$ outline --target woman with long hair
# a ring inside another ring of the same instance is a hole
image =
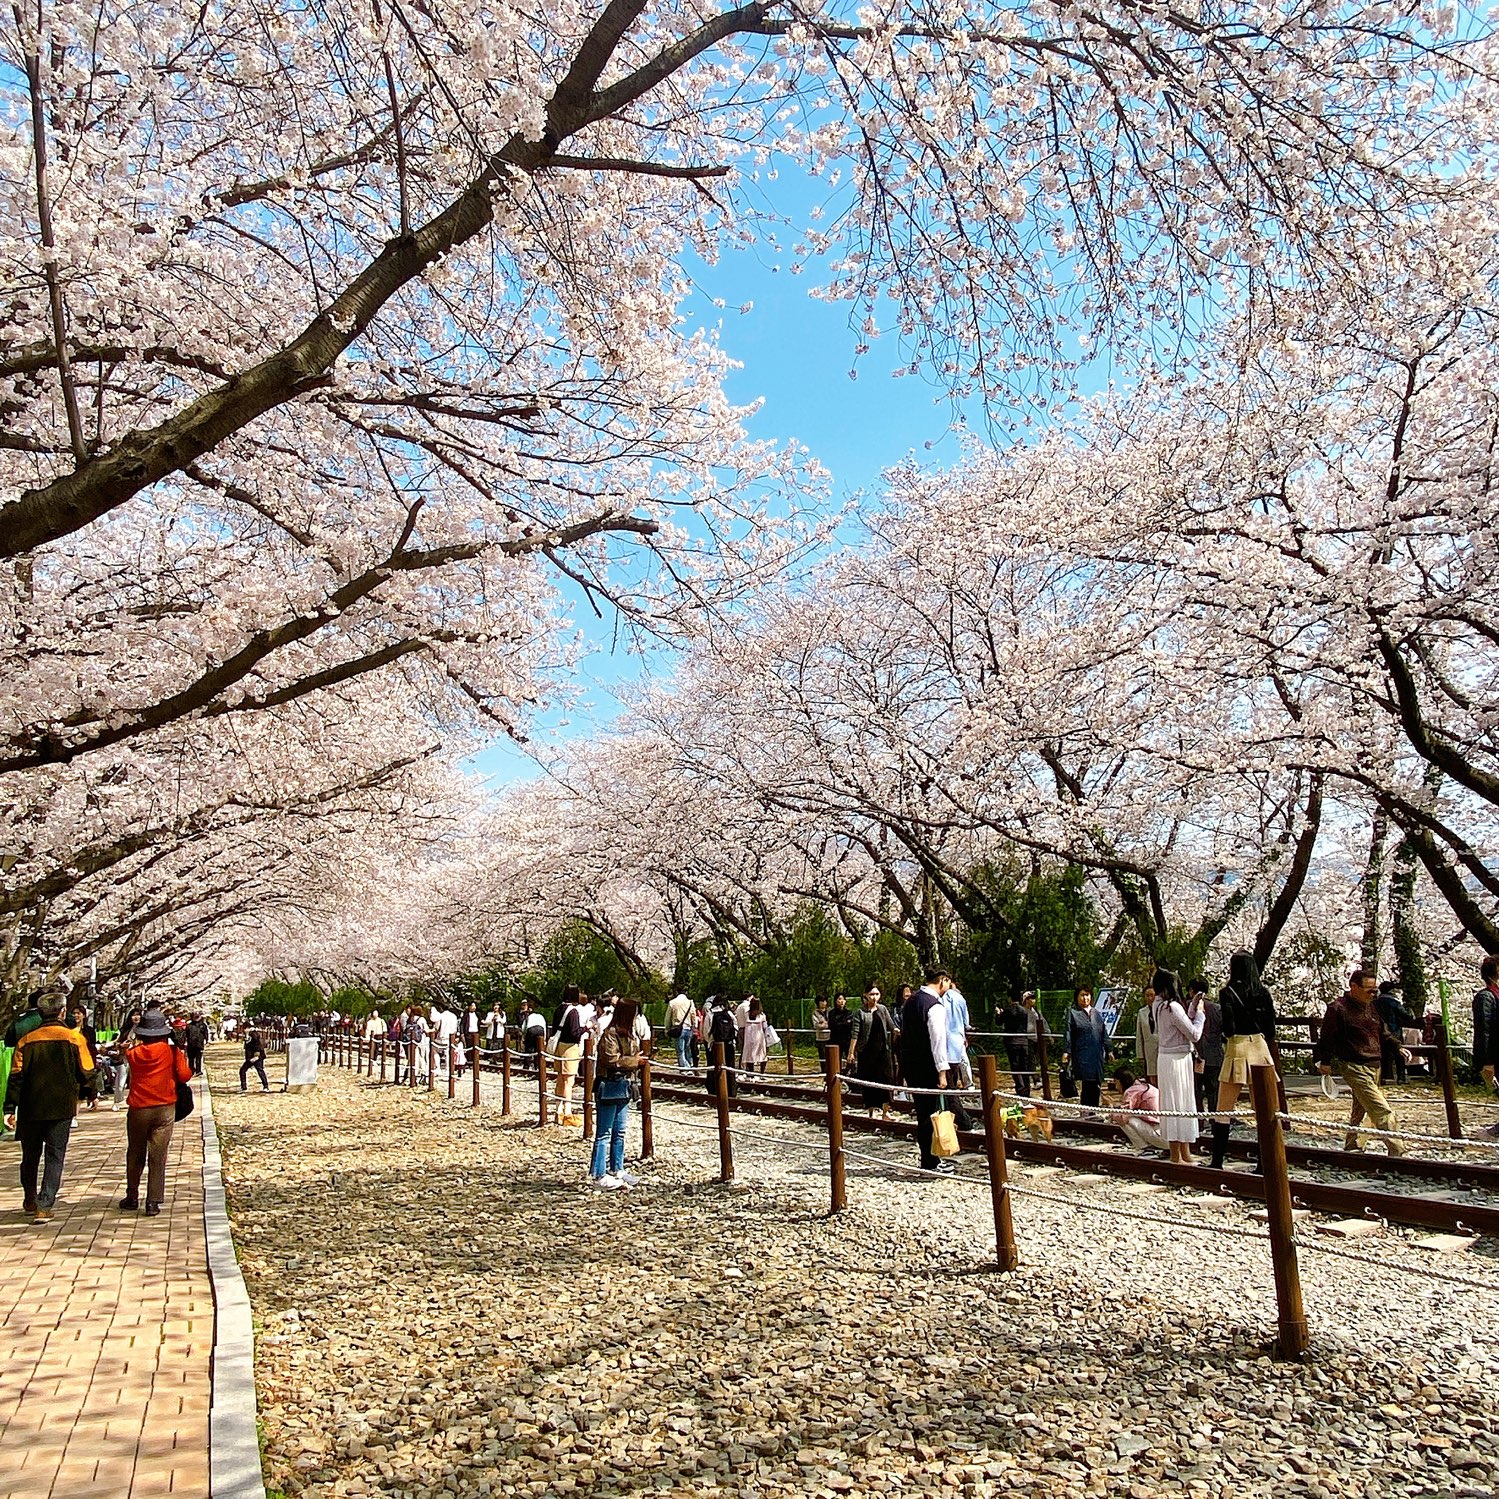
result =
[[[1275,1066],[1269,1042],[1274,1035],[1276,1020],[1273,998],[1261,979],[1253,953],[1242,949],[1230,955],[1228,982],[1220,992],[1219,1001],[1224,1048],[1217,1098],[1217,1116],[1212,1123],[1212,1167],[1222,1169],[1232,1123],[1228,1116],[1236,1107],[1249,1080],[1251,1066]]]
[[[748,1010],[741,1038],[741,1066],[745,1072],[766,1072],[768,1063],[768,1051],[769,1021],[763,1010],[762,1001],[757,997],[751,996],[748,1001]]]
[[[640,1042],[634,1031],[638,1006],[634,1000],[621,999],[616,1003],[611,1020],[599,1039],[595,1077],[595,1135],[589,1173],[590,1182],[604,1189],[615,1190],[636,1186],[638,1179],[624,1169],[625,1140],[632,1081],[640,1066]]]
[[[111,1108],[117,1111],[121,1102],[126,1100],[129,1083],[128,1048],[135,1029],[142,1019],[142,1010],[132,1006],[113,1043],[114,1077],[114,1087]]]
[[[586,1026],[583,1010],[588,998],[575,983],[565,987],[558,1014],[552,1048],[557,1061],[557,1075],[554,1087],[559,1101],[558,1123],[564,1125],[582,1124],[581,1115],[574,1113],[573,1096],[582,1050]]]
[[[1161,967],[1155,971],[1151,986],[1155,993],[1152,1014],[1157,1042],[1157,1083],[1162,1128],[1173,1164],[1194,1164],[1191,1148],[1198,1135],[1194,1081],[1194,1049],[1202,1033],[1205,1017],[1200,1003],[1186,1003],[1180,997],[1177,975]]]

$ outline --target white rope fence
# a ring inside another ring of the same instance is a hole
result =
[[[1297,1249],[1363,1263],[1386,1273],[1408,1278],[1414,1273],[1418,1279],[1461,1285],[1499,1294],[1499,1274],[1492,1277],[1469,1276],[1422,1266],[1413,1272],[1408,1266],[1400,1265],[1298,1233],[1293,1241]]]

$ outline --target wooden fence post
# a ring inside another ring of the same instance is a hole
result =
[[[715,1085],[721,1168],[719,1182],[727,1183],[734,1181],[734,1172],[729,1117],[729,1080],[727,1070],[725,1046],[722,1042],[713,1042],[713,1053],[715,1072]]]
[[[593,1087],[595,1065],[594,1052],[594,1036],[590,1033],[584,1037],[581,1076],[584,1095],[583,1102],[583,1138],[587,1140],[593,1138],[594,1128]]]
[[[512,1085],[511,1057],[507,1036],[501,1038],[502,1111],[502,1116],[510,1116],[512,1103],[511,1093]]]
[[[978,1060],[983,1109],[985,1145],[996,1234],[997,1266],[1001,1272],[1013,1272],[1018,1265],[1007,1179],[1007,1165],[1003,1127],[1005,1104],[999,1095],[997,1061],[993,1055],[981,1055]]]
[[[1048,1056],[1048,1036],[1045,1028],[1040,1028],[1037,1035],[1037,1056],[1043,1099],[1046,1103],[1052,1101],[1052,1096]]]
[[[787,1062],[787,1070],[788,1076],[795,1076],[794,1036],[792,1029],[788,1025],[785,1043]]]
[[[387,1038],[381,1038],[379,1042],[379,1056],[380,1070],[379,1079],[382,1085],[387,1081]]]
[[[1445,1021],[1438,1017],[1435,1024],[1436,1060],[1438,1076],[1443,1095],[1449,1136],[1456,1141],[1464,1138],[1457,1102],[1449,1038]]]
[[[482,1051],[476,1044],[471,1050],[472,1072],[472,1096],[471,1107],[478,1108],[481,1104],[481,1089]]]
[[[539,1083],[539,1126],[544,1127],[548,1124],[547,1075],[547,1054],[544,1048],[537,1053],[537,1067]]]
[[[827,1052],[828,1064],[825,1086],[830,1159],[831,1193],[831,1212],[836,1213],[845,1210],[847,1205],[843,1133],[841,1060],[840,1049],[835,1045],[830,1045]]]
[[[1275,1070],[1271,1067],[1253,1066],[1250,1072],[1278,1308],[1278,1333],[1275,1348],[1276,1357],[1285,1360],[1297,1359],[1309,1347],[1309,1333],[1302,1300],[1297,1256],[1294,1240],[1294,1222],[1283,1131],[1279,1115]]]
[[[646,1057],[641,1060],[640,1072],[641,1092],[642,1160],[650,1160],[654,1159],[653,1112],[650,1059]]]
[[[447,1093],[449,1100],[454,1100],[456,1096],[456,1066],[457,1044],[456,1037],[450,1037],[448,1042],[446,1063],[447,1069]]]

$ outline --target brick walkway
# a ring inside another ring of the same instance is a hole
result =
[[[176,1495],[205,1499],[209,1492],[208,1440],[214,1304],[206,1257],[203,1209],[203,1136],[197,1111],[177,1125],[169,1155],[166,1205],[156,1219],[116,1208],[123,1191],[126,1116],[105,1106],[82,1114],[71,1139],[55,1218],[37,1226],[21,1213],[18,1145],[7,1137],[0,1153],[0,1499],[76,1499],[97,1494],[123,1499]]]

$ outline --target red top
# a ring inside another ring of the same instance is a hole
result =
[[[140,1043],[129,1048],[126,1055],[130,1074],[128,1104],[129,1108],[148,1108],[176,1105],[176,1084],[190,1082],[191,1070],[185,1053],[167,1040]]]

